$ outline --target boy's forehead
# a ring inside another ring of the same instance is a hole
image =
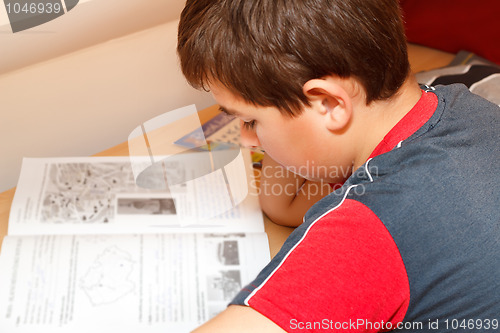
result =
[[[219,109],[226,114],[240,118],[247,118],[250,116],[254,117],[257,115],[267,115],[271,113],[277,113],[283,115],[275,106],[263,106],[253,103],[247,101],[242,97],[228,88],[221,84],[208,84],[208,89],[211,93],[219,106]]]
[[[228,114],[236,117],[241,116],[241,112],[237,111],[248,104],[241,98],[233,93],[225,87],[219,84],[209,84],[209,90],[219,105],[220,106],[220,110]]]

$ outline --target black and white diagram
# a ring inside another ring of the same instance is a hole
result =
[[[135,289],[135,284],[129,278],[134,268],[134,263],[131,255],[115,246],[108,248],[100,255],[96,259],[86,273],[81,279],[80,286],[88,297],[91,303],[95,306],[112,303],[118,300],[131,292]]]
[[[126,192],[130,193],[149,192],[149,190],[140,188],[136,186],[130,164],[124,163],[57,163],[49,165],[47,174],[41,214],[41,221],[51,223],[109,223],[114,219],[115,209],[115,194]]]

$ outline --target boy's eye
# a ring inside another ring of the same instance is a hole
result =
[[[254,129],[256,121],[255,120],[251,120],[253,121],[243,122],[243,126],[246,130],[250,130]]]

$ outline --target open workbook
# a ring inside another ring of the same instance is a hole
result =
[[[187,332],[224,309],[233,296],[259,272],[269,260],[269,248],[248,159],[244,153],[246,182],[231,185],[232,192],[245,185],[249,192],[227,209],[227,203],[220,202],[220,194],[225,189],[216,181],[221,179],[228,183],[228,174],[234,176],[234,170],[227,169],[224,177],[216,173],[184,182],[174,191],[167,192],[152,188],[138,186],[128,157],[55,158],[51,159],[25,159],[10,214],[8,235],[3,241],[0,258],[0,333],[33,332]]]

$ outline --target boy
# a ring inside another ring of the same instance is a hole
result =
[[[405,39],[397,0],[188,0],[180,20],[178,50],[184,75],[193,86],[210,90],[223,110],[240,118],[242,122],[242,142],[248,146],[261,146],[266,152],[267,165],[281,165],[308,181],[320,181],[344,184],[309,209],[302,223],[287,240],[282,249],[252,283],[241,291],[225,311],[200,328],[198,332],[367,331],[449,332],[454,331],[494,332],[499,330],[500,308],[500,194],[498,185],[500,116],[498,107],[472,94],[463,86],[429,87],[422,91],[409,73]],[[273,179],[263,171],[264,181],[286,186],[288,179]]]

